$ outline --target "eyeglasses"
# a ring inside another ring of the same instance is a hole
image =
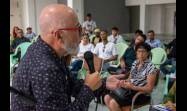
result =
[[[77,26],[79,27],[75,28],[62,28],[58,29],[55,33],[58,31],[62,30],[71,31],[79,31],[79,35],[81,36],[82,31],[82,27],[79,23]]]

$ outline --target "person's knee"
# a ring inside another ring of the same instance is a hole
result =
[[[113,99],[111,99],[109,105],[110,107],[115,108],[113,107],[117,108],[115,107],[119,108],[120,107],[118,103]]]
[[[104,101],[107,106],[109,105],[111,98],[109,95],[107,95],[104,97]]]

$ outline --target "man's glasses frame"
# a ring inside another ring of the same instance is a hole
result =
[[[55,33],[62,30],[69,31],[79,31],[79,35],[81,36],[82,32],[82,27],[79,23],[77,26],[79,27],[76,27],[64,28],[57,29],[57,31]]]

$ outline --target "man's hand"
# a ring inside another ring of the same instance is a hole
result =
[[[123,74],[119,74],[121,75],[112,75],[107,78],[106,85],[107,89],[112,90],[113,90],[120,87],[119,84],[120,86],[120,79],[125,77],[125,75]]]
[[[101,88],[102,83],[101,78],[98,72],[93,73],[91,74],[88,72],[86,76],[84,84],[91,88],[93,92],[94,91],[97,90],[100,86]]]

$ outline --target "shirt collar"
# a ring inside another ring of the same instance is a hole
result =
[[[62,59],[59,57],[58,56],[54,49],[50,46],[44,41],[40,38],[42,37],[38,37],[38,43],[41,44],[42,51],[45,53],[46,51],[47,54],[51,54],[54,58],[58,59]]]

